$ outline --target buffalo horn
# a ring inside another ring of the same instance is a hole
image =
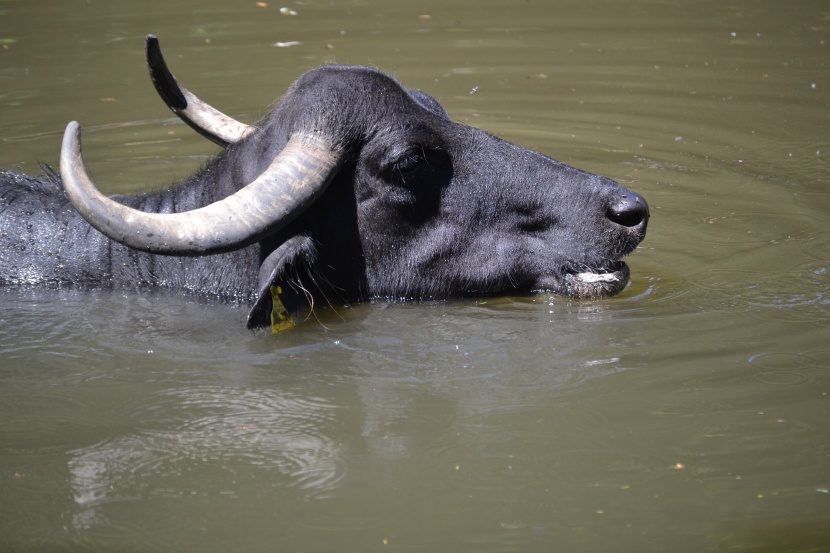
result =
[[[170,72],[161,52],[157,37],[151,34],[146,36],[146,56],[151,79],[158,93],[169,108],[188,125],[200,134],[217,144],[224,147],[238,142],[253,132],[257,128],[240,122],[224,114],[201,100],[180,84]]]
[[[62,144],[60,170],[64,188],[71,202],[80,214],[95,228],[110,238],[131,248],[153,253],[184,256],[220,253],[235,250],[256,242],[282,228],[320,196],[337,170],[341,157],[328,140],[317,135],[295,134],[262,175],[232,195],[204,207],[181,213],[148,213],[128,207],[109,198],[99,191],[87,172],[81,153],[80,126],[74,121],[67,125]]]

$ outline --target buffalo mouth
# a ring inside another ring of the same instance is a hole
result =
[[[615,295],[624,289],[630,279],[630,271],[626,263],[619,260],[603,267],[593,268],[569,268],[564,275],[564,282],[568,296],[583,298],[594,298]]]
[[[616,261],[599,266],[573,265],[565,267],[559,277],[548,277],[541,282],[536,292],[551,292],[567,297],[588,299],[612,296],[622,291],[626,286],[630,277],[630,271],[627,264],[621,261]]]

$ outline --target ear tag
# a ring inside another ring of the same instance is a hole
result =
[[[285,330],[292,329],[295,325],[280,298],[282,291],[281,286],[274,286],[270,287],[272,299],[272,308],[270,316],[272,334],[276,334]]]

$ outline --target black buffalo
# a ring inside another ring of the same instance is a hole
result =
[[[33,178],[11,171],[0,171],[0,283],[125,287],[158,286],[229,298],[252,304],[247,326],[258,327],[318,305],[366,299],[429,299],[542,291],[573,297],[598,297],[619,292],[628,283],[628,267],[620,260],[644,239],[649,213],[645,199],[608,179],[587,173],[452,120],[432,96],[406,88],[378,69],[332,65],[309,70],[292,85],[273,110],[253,126],[244,125],[211,108],[177,83],[166,67],[155,37],[147,36],[147,55],[152,79],[166,104],[194,129],[225,148],[200,171],[174,188],[158,192],[107,197],[99,193],[88,175],[81,156],[79,126],[70,122],[62,144],[60,171]]]

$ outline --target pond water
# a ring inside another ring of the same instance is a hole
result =
[[[0,288],[0,551],[148,551],[811,551],[830,550],[830,10],[824,2],[736,2],[477,0],[411,2],[371,0],[268,3],[44,0],[0,3],[0,165],[37,174],[39,161],[57,165],[63,127],[74,118],[84,127],[86,161],[107,193],[163,187],[197,169],[217,149],[173,118],[155,95],[143,65],[143,36],[156,33],[176,77],[208,102],[243,121],[255,121],[302,71],[328,61],[379,66],[437,97],[453,117],[587,170],[614,178],[649,199],[652,215],[648,238],[629,258],[633,282],[620,296],[596,302],[544,296],[419,304],[343,305],[278,336],[244,330],[245,308],[174,294]]]

